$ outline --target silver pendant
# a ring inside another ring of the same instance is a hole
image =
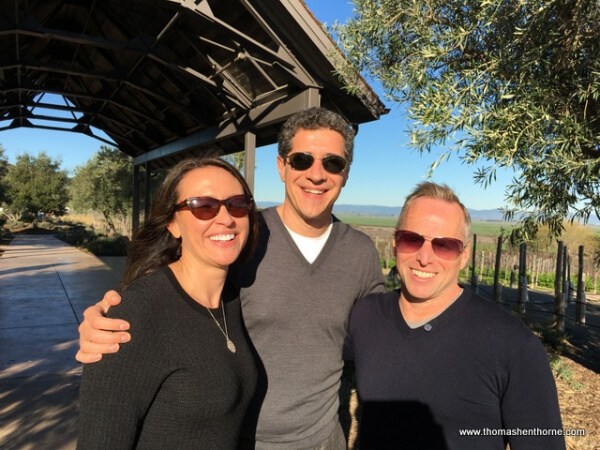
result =
[[[227,347],[231,353],[236,353],[236,348],[233,342],[229,339],[227,339]]]

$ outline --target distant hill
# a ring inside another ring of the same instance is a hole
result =
[[[334,207],[334,214],[356,215],[369,216],[388,216],[398,217],[401,207],[393,207],[373,205],[354,205],[336,204]],[[502,213],[499,209],[477,210],[468,208],[472,221],[497,222],[504,222]],[[266,208],[280,204],[276,202],[256,202],[260,208]],[[600,222],[595,216],[591,216],[588,225],[593,226],[599,226]]]
[[[334,207],[334,214],[358,215],[369,216],[388,216],[397,217],[401,211],[401,207],[395,207],[372,205],[354,205],[336,204]],[[468,209],[473,221],[495,221],[502,222],[502,214],[498,209],[488,210],[480,210]],[[259,202],[257,203],[260,208],[265,208],[278,205],[278,203],[272,202]]]
[[[334,213],[341,214],[357,215],[376,216],[392,216],[397,217],[401,211],[401,207],[394,207],[371,205],[337,205],[337,203],[334,207]]]

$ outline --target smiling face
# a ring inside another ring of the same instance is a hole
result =
[[[329,155],[336,155],[344,157],[344,140],[341,134],[329,129],[318,129],[314,130],[300,129],[292,140],[292,148],[289,154],[296,153],[309,153],[316,159],[311,167],[303,171],[295,170],[280,156],[277,161],[280,178],[285,184],[285,199],[279,210],[284,223],[295,232],[306,236],[319,235],[330,223],[333,206],[347,180],[349,167],[339,174],[331,174],[324,169],[321,159]]]
[[[402,297],[410,302],[422,302],[431,301],[443,307],[453,301],[462,289],[457,284],[460,270],[465,267],[469,254],[468,244],[456,260],[445,260],[437,257],[433,250],[431,241],[425,241],[422,247],[414,253],[402,253],[395,249],[399,274],[403,280]],[[450,237],[466,242],[464,219],[463,211],[457,203],[429,197],[421,197],[416,199],[408,206],[403,219],[397,228],[414,232],[427,237]]]
[[[188,210],[182,210],[175,213],[174,218],[167,228],[175,238],[181,238],[181,262],[208,267],[226,268],[236,260],[244,247],[249,234],[249,220],[248,216],[237,218],[231,216],[225,206],[221,206],[217,216],[208,220],[199,220]],[[225,170],[214,166],[207,166],[189,171],[184,175],[177,188],[178,198],[177,203],[191,197],[211,197],[222,200],[226,199],[232,196],[244,194],[243,186],[229,173]]]

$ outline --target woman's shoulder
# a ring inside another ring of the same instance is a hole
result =
[[[158,290],[162,290],[171,286],[171,282],[168,275],[168,267],[165,267],[135,280],[126,287],[123,291],[123,295],[129,295],[141,293],[152,293]]]
[[[172,284],[163,268],[159,270],[135,280],[123,289],[120,293],[122,300],[121,304],[109,310],[107,316],[123,318],[124,314],[139,314],[139,311],[144,311],[148,314],[152,314],[154,310],[163,308],[162,304],[173,292]]]

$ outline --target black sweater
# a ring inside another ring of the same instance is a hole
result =
[[[205,308],[197,303],[183,291],[170,269],[166,268],[132,283],[124,292],[122,305],[110,309],[109,316],[128,320],[131,324],[132,341],[121,346],[119,353],[105,355],[101,361],[84,367],[80,388],[79,449],[128,449],[133,448],[156,449],[232,449],[236,447],[243,418],[256,385],[256,368],[243,329],[239,298],[234,294],[223,294],[229,336],[237,348],[236,354],[227,349],[225,338]],[[224,330],[221,308],[212,311]]]
[[[457,449],[504,449],[508,440],[512,450],[527,449],[565,449],[564,437],[546,435],[562,431],[556,388],[545,350],[539,340],[523,323],[498,305],[466,291],[440,315],[417,329],[410,329],[399,310],[399,291],[365,297],[356,304],[351,314],[345,357],[355,358],[358,392],[364,404],[360,436],[362,450],[377,449]],[[466,436],[464,430],[474,430],[479,436]]]

